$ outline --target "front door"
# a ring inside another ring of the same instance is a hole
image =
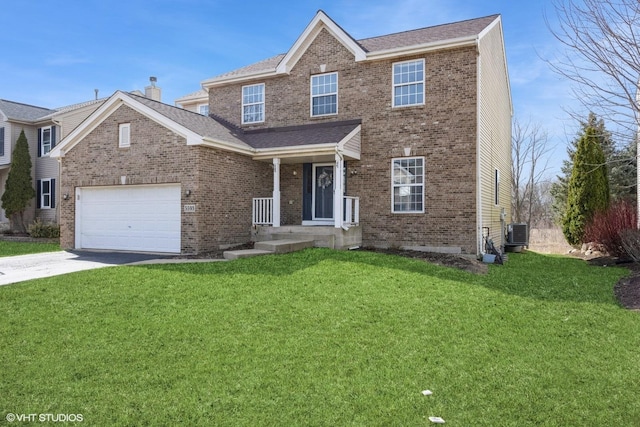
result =
[[[313,189],[312,204],[313,220],[323,221],[324,220],[333,220],[333,215],[334,175],[334,164],[313,164]]]

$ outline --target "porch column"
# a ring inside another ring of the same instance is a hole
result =
[[[336,152],[335,157],[334,188],[334,228],[341,228],[343,224],[344,218],[344,160],[340,154]]]
[[[280,158],[273,158],[273,210],[273,227],[280,227],[280,216],[281,211],[280,196]]]

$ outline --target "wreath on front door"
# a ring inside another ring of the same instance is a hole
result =
[[[332,185],[332,174],[328,173],[324,170],[318,177],[317,179],[318,187],[325,188],[326,188]]]

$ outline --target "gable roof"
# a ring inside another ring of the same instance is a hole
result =
[[[62,157],[122,105],[126,105],[152,120],[184,137],[189,145],[204,145],[248,155],[260,160],[271,158],[277,155],[297,156],[301,153],[313,152],[325,155],[343,149],[344,145],[359,135],[361,127],[360,120],[254,130],[245,131],[222,119],[214,116],[206,116],[144,97],[136,94],[117,91],[57,145],[50,151],[50,156],[54,158]],[[359,152],[352,149],[344,149],[349,156],[359,158]]]
[[[51,151],[50,156],[56,158],[62,157],[122,105],[126,105],[152,120],[166,127],[186,139],[188,145],[208,145],[246,154],[251,154],[251,147],[233,134],[230,130],[218,122],[206,116],[166,104],[136,94],[117,91],[82,123],[77,127]]]
[[[12,120],[26,122],[31,122],[36,121],[44,117],[56,112],[56,110],[49,109],[2,99],[0,99],[0,110],[8,120]]]
[[[381,59],[438,49],[477,44],[479,39],[487,29],[499,22],[501,18],[499,14],[446,24],[359,40],[353,38],[322,11],[320,10],[287,53],[278,55],[211,78],[202,82],[202,86],[207,88],[220,84],[225,84],[252,78],[261,78],[279,75],[288,73],[310,45],[323,28],[328,31],[353,54],[356,62]]]

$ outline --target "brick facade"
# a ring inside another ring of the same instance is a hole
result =
[[[246,129],[295,125],[355,119],[362,119],[362,140],[361,161],[348,161],[348,170],[357,172],[347,177],[348,195],[360,197],[360,220],[364,245],[385,246],[423,246],[460,248],[463,253],[475,254],[477,246],[476,178],[477,140],[477,50],[473,47],[451,49],[391,60],[355,62],[353,55],[326,30],[322,30],[288,75],[210,88],[210,112]],[[404,147],[411,147],[411,156],[425,156],[425,214],[395,214],[391,212],[391,159],[404,156]],[[392,63],[417,58],[425,58],[425,105],[400,108],[392,108]],[[338,115],[324,118],[310,118],[310,77],[321,73],[320,66],[324,64],[326,72],[338,72]],[[283,224],[301,224],[302,165],[283,165],[281,173],[282,211]],[[241,86],[265,82],[265,122],[257,125],[241,126]]]
[[[263,188],[265,182],[271,182],[272,172],[267,164],[255,162],[246,156],[201,146],[187,146],[185,139],[127,106],[121,106],[103,121],[62,159],[61,194],[72,195],[68,200],[61,200],[61,247],[73,248],[75,244],[75,205],[73,196],[77,187],[121,185],[121,177],[126,176],[126,185],[180,183],[182,190],[182,204],[196,204],[196,213],[181,213],[181,230],[182,234],[181,251],[185,253],[201,253],[245,242],[250,239],[251,213],[251,198],[258,192],[269,196],[271,189]],[[120,123],[131,123],[131,146],[127,148],[118,148],[118,127]],[[186,197],[186,190],[192,193]]]

